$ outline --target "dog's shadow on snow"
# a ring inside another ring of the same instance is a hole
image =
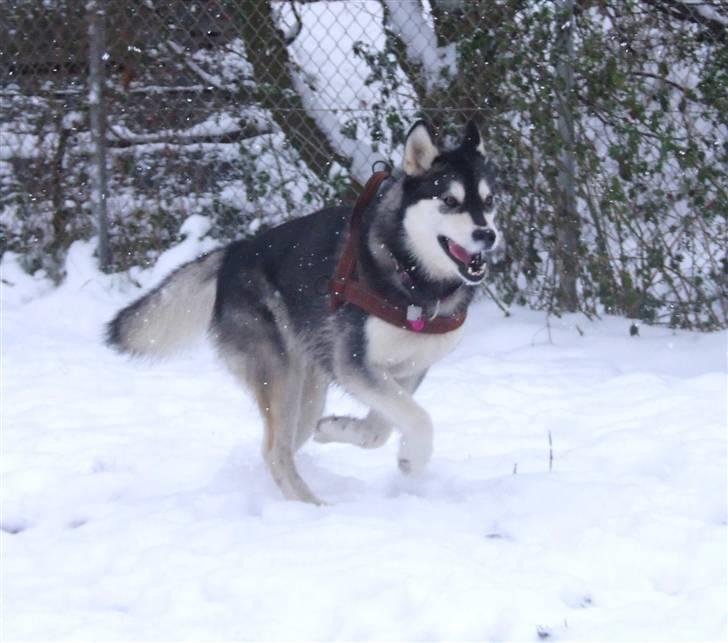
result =
[[[362,466],[350,474],[344,473],[334,454],[315,449],[305,449],[296,456],[298,470],[325,507],[349,506],[364,503],[375,503],[405,500],[458,503],[485,492],[501,478],[476,480],[465,474],[460,474],[447,463],[435,462],[422,476],[412,477],[403,474],[397,469],[393,450],[374,463]],[[235,510],[250,516],[261,517],[273,505],[284,503],[317,509],[312,505],[286,501],[273,481],[257,448],[247,444],[238,447],[228,456],[210,483],[211,491],[216,494],[227,495]],[[347,448],[336,446],[332,449]]]

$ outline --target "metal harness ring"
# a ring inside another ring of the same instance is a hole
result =
[[[381,159],[377,159],[379,160],[374,161],[371,167],[372,175],[378,171],[384,171],[387,175],[391,175],[391,166],[385,161]],[[377,167],[380,163],[383,167],[381,170],[377,170]]]

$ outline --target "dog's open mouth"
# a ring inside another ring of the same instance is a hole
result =
[[[457,266],[460,273],[467,281],[475,283],[482,281],[486,274],[487,266],[484,252],[471,253],[461,246],[445,236],[439,236],[438,241],[445,252]]]

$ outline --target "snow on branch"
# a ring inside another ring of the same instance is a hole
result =
[[[204,70],[187,56],[184,48],[170,39],[166,44],[171,51],[181,57],[185,65],[198,77],[209,86],[219,90],[228,91],[234,91],[237,89],[235,85],[229,83],[225,84],[219,77],[208,73]]]
[[[428,91],[443,86],[444,80],[454,75],[456,63],[455,48],[453,44],[443,47],[437,47],[437,37],[432,25],[426,18],[423,12],[423,8],[419,0],[384,0],[388,11],[388,21],[390,29],[398,36],[405,45],[407,58],[421,68]]]
[[[668,15],[697,24],[707,29],[710,38],[723,42],[728,39],[728,14],[723,3],[715,3],[698,0],[643,0],[648,4]],[[720,12],[716,7],[721,8]]]
[[[364,185],[371,174],[372,164],[378,160],[383,160],[382,155],[374,151],[371,146],[360,140],[351,140],[342,134],[342,125],[334,111],[326,108],[316,93],[301,76],[296,69],[291,69],[291,78],[294,86],[306,110],[315,121],[317,125],[337,154],[349,160],[351,173],[357,182]]]
[[[177,130],[170,129],[158,131],[151,134],[139,134],[134,132],[122,125],[110,126],[109,129],[114,138],[108,142],[112,147],[129,147],[140,144],[163,143],[186,145],[200,143],[223,143],[236,142],[270,132],[264,120],[260,114],[251,113],[243,119],[226,114],[219,114],[202,122],[185,129]]]
[[[720,5],[717,3],[707,2],[700,0],[677,0],[677,1],[698,13],[703,18],[710,21],[714,21],[728,27],[728,14],[720,14],[714,7],[722,6],[725,12],[726,6],[725,4]]]

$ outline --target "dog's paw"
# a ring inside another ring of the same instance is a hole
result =
[[[339,416],[327,416],[320,419],[315,429],[313,437],[314,441],[321,443],[327,443],[340,441],[336,437],[341,430],[342,420],[347,419]]]
[[[419,432],[413,436],[403,436],[400,442],[398,457],[398,465],[401,472],[407,475],[419,475],[423,473],[432,456],[433,449],[432,432]]]
[[[319,421],[314,434],[314,440],[320,443],[326,443],[335,442],[352,444],[362,448],[371,449],[378,448],[385,444],[391,433],[391,428],[383,426],[374,426],[361,419],[345,416],[327,416]]]
[[[385,427],[379,427],[375,428],[368,428],[368,430],[360,434],[358,445],[365,449],[376,449],[382,447],[388,440],[392,432],[391,428]]]

